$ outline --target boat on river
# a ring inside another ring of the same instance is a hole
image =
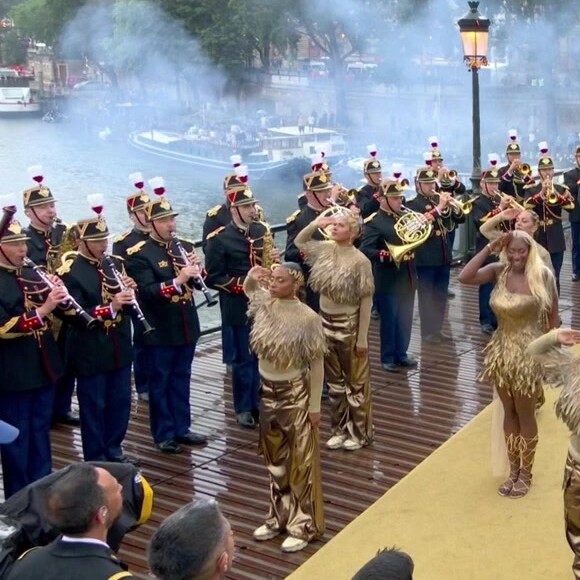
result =
[[[129,141],[134,147],[151,154],[202,168],[206,170],[214,170],[224,174],[232,169],[230,158],[233,154],[241,154],[243,163],[247,166],[252,179],[272,178],[305,174],[310,168],[310,155],[322,150],[330,161],[345,157],[347,150],[347,145],[343,135],[330,129],[315,128],[311,131],[301,132],[298,127],[279,127],[266,129],[251,139],[238,139],[230,137],[226,140],[221,139],[210,131],[190,130],[183,134],[159,130],[137,131],[130,134]]]

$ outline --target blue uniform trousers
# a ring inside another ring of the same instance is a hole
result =
[[[196,343],[179,346],[149,346],[145,347],[150,367],[149,396],[149,412],[151,433],[155,443],[172,440],[185,435],[189,432],[191,423],[190,394],[191,368],[195,351]]]
[[[490,297],[494,287],[493,283],[479,285],[479,320],[481,325],[490,325],[494,328],[497,328],[497,322],[496,317],[490,306]]]
[[[572,269],[572,273],[580,277],[580,222],[570,222],[571,243]]]
[[[54,397],[54,385],[48,385],[41,388],[28,391],[0,393],[0,419],[9,423],[18,428],[20,432],[15,441],[0,447],[4,486],[4,494],[6,499],[29,484],[51,473],[51,461],[50,430]]]
[[[75,383],[75,377],[65,370],[65,373],[57,380],[56,385],[54,399],[53,415],[55,418],[62,417],[71,411],[71,406]]]
[[[229,365],[233,364],[234,356],[234,350],[233,327],[231,326],[222,324],[221,330],[222,348],[222,360],[224,364]]]
[[[560,293],[560,274],[563,263],[564,252],[555,252],[550,254],[551,260],[554,271],[557,286],[558,294]]]
[[[404,293],[398,293],[376,292],[375,295],[377,300],[380,317],[381,364],[398,363],[406,357],[411,335],[415,290]]]
[[[421,334],[423,338],[430,335],[437,335],[441,332],[448,296],[448,292],[450,276],[450,265],[443,265],[441,266],[417,266],[417,279],[419,311],[421,326]]]
[[[81,376],[77,378],[77,394],[81,426],[81,435],[84,461],[107,461],[122,455],[122,443],[125,437],[129,421],[131,402],[131,366],[128,365],[120,369],[88,376]]]
[[[134,345],[134,355],[133,370],[135,389],[138,394],[148,393],[149,375],[149,363],[145,348],[141,346]]]
[[[232,366],[232,380],[233,400],[235,413],[249,412],[259,409],[259,391],[260,379],[258,369],[258,362],[256,356],[251,352],[249,343],[250,325],[240,326],[233,326],[234,352],[234,360]]]

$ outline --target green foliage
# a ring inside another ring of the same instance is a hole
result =
[[[5,65],[9,65],[22,64],[26,63],[26,43],[14,29],[3,34],[0,38],[0,62]]]

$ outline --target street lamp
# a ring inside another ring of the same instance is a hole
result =
[[[481,194],[480,182],[481,178],[481,148],[480,125],[479,84],[479,68],[488,64],[487,57],[488,38],[490,21],[478,12],[479,1],[468,1],[470,11],[462,18],[458,22],[464,56],[464,61],[472,75],[472,116],[473,138],[473,164],[471,180],[473,194]]]

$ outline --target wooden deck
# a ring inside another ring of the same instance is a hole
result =
[[[205,447],[174,456],[162,455],[153,449],[148,427],[147,406],[135,403],[124,451],[141,458],[143,472],[155,490],[154,512],[150,521],[135,532],[127,535],[120,555],[138,577],[147,578],[146,549],[149,538],[162,519],[195,496],[216,498],[232,524],[236,539],[236,558],[230,578],[245,579],[283,578],[298,566],[472,418],[491,401],[491,390],[476,382],[486,338],[479,330],[476,289],[460,287],[455,281],[455,270],[452,285],[457,297],[450,300],[445,331],[453,335],[454,341],[441,345],[421,345],[418,320],[415,316],[410,352],[421,359],[418,369],[391,375],[379,367],[377,325],[372,323],[370,343],[376,439],[370,447],[354,453],[321,449],[327,532],[322,541],[313,543],[302,553],[287,555],[280,551],[281,538],[263,543],[252,541],[252,530],[263,522],[268,503],[267,471],[256,453],[257,432],[238,428],[232,409],[230,379],[221,363],[220,337],[210,338],[200,344],[194,361],[191,400],[194,428],[207,433],[211,442]],[[60,427],[53,431],[54,468],[59,468],[82,457],[79,430]],[[580,307],[572,308],[572,300],[580,297],[580,285],[571,284],[567,265],[562,273],[562,294],[561,307],[563,323],[580,327]],[[327,409],[323,404],[322,443],[329,437]]]

